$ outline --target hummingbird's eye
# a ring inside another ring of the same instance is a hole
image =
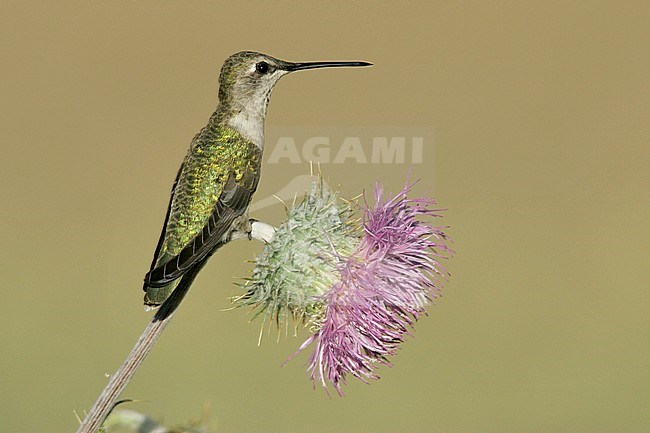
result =
[[[269,65],[265,62],[260,62],[255,65],[255,67],[257,72],[261,74],[266,74],[269,70]]]

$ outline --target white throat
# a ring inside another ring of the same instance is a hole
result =
[[[244,85],[236,86],[231,91],[240,97],[234,99],[229,111],[235,113],[227,123],[236,130],[245,138],[251,141],[263,151],[264,145],[264,122],[272,89],[276,82],[284,75],[289,72],[278,68],[271,76],[251,88],[246,88]],[[248,74],[254,74],[256,66],[254,64]]]
[[[262,150],[264,147],[264,117],[252,114],[246,111],[241,111],[229,120],[229,125],[238,132],[246,139],[252,142]]]

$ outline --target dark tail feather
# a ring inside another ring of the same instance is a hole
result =
[[[160,306],[160,308],[155,315],[155,319],[160,321],[166,318],[176,310],[189,290],[191,285],[201,269],[208,260],[203,260],[184,274],[177,286],[166,300],[161,305],[159,304],[154,307]]]
[[[180,303],[199,272],[207,262],[214,252],[224,244],[218,244],[206,257],[191,268],[178,280],[172,283],[177,285],[168,297],[159,301],[150,299],[149,297],[151,288],[147,289],[145,284],[146,293],[144,299],[144,304],[147,309],[154,309],[160,307],[155,317],[160,320],[166,317],[174,311]]]

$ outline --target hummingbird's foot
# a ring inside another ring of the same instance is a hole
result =
[[[251,223],[247,215],[242,215],[233,221],[230,235],[228,240],[232,240],[241,239],[245,237],[250,238],[250,233],[252,229]]]
[[[246,235],[247,236],[249,241],[253,241],[253,223],[258,221],[256,219],[250,218],[246,218],[242,223],[242,230]]]
[[[255,239],[263,243],[269,243],[274,236],[277,229],[272,225],[253,219],[247,219],[247,222],[241,222],[232,232],[230,236],[229,241],[246,238],[249,240]]]
[[[248,239],[249,241],[253,239],[253,232],[252,234],[253,228],[253,224],[259,222],[258,220],[254,219],[250,218],[252,219],[248,219],[248,222],[246,227],[247,229]]]
[[[264,243],[269,243],[273,238],[277,230],[276,227],[266,223],[252,219],[251,222],[251,230],[250,235],[252,238]]]

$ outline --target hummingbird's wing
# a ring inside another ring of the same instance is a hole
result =
[[[161,233],[156,247],[151,265],[150,270],[154,269],[156,264],[159,257],[160,251],[163,245],[165,238],[167,227],[169,221],[170,215],[172,209],[172,205],[177,184],[184,166],[184,162],[180,167],[178,171],[172,186],[171,191],[169,203],[166,214]]]
[[[181,252],[164,263],[152,269],[145,277],[145,284],[151,287],[162,287],[179,278],[195,266],[200,263],[220,244],[233,228],[233,224],[240,217],[246,213],[259,178],[252,170],[246,170],[237,182],[235,173],[231,173],[215,205],[212,213],[206,222],[203,228]]]

